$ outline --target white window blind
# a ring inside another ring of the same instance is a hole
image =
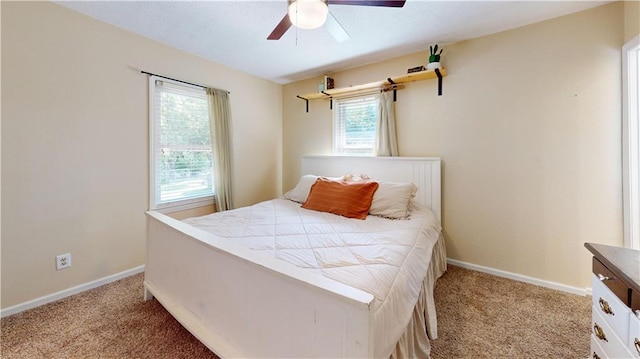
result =
[[[378,114],[378,96],[369,96],[360,98],[337,100],[334,106],[334,130],[333,153],[339,155],[373,155],[376,135],[376,130]]]
[[[212,160],[210,126],[207,97],[205,90],[150,76],[150,119],[151,205],[151,209],[159,209],[173,207],[182,207],[175,210],[198,206],[203,200],[212,202],[214,191],[212,177]]]

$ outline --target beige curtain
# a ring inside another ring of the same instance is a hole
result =
[[[228,91],[207,88],[207,94],[209,106],[209,115],[211,123],[211,132],[214,176],[213,177],[215,192],[217,211],[221,211],[228,210],[233,208],[232,183],[232,132],[231,111]]]
[[[377,126],[376,143],[376,148],[375,150],[376,156],[398,156],[398,150],[395,121],[395,103],[393,99],[392,93],[388,92],[381,92],[379,99],[379,113]]]

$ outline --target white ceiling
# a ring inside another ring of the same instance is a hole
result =
[[[362,6],[330,5],[329,10],[351,36],[350,40],[340,43],[334,40],[325,27],[312,30],[290,28],[279,41],[265,39],[286,13],[287,0],[235,1],[57,1],[61,5],[105,22],[239,70],[282,84],[421,51],[428,50],[430,44],[446,44],[490,34],[603,5],[609,1],[444,1],[408,0],[403,8],[367,7]]]

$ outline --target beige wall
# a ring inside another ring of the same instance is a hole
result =
[[[640,1],[635,0],[633,1],[624,1],[624,11],[625,17],[624,21],[625,27],[624,40],[625,44],[636,36],[640,35]]]
[[[5,308],[144,264],[145,236],[145,211],[148,205],[148,120],[147,77],[138,72],[144,70],[230,90],[233,116],[236,205],[247,205],[279,195],[281,183],[282,86],[208,61],[118,29],[50,2],[2,2],[2,212],[1,305]],[[60,271],[55,271],[55,255],[71,252],[73,267]]]
[[[472,40],[444,46],[443,61],[450,74],[444,78],[443,96],[438,98],[436,80],[416,82],[399,91],[396,106],[398,135],[401,156],[440,156],[443,160],[443,223],[449,258],[580,288],[590,287],[590,257],[583,242],[622,245],[621,172],[621,79],[620,49],[623,43],[623,3],[615,3],[587,11]],[[293,188],[300,173],[300,155],[329,154],[331,150],[331,115],[328,102],[321,100],[310,102],[310,113],[305,113],[305,103],[294,95],[315,91],[319,78],[284,85],[284,191]],[[416,54],[333,74],[337,87],[366,83],[405,73],[406,69],[426,63],[428,52]]]
[[[328,102],[311,101],[309,114],[295,94],[315,91],[319,79],[297,82],[284,87],[208,61],[118,29],[53,4],[1,2],[2,65],[1,208],[1,308],[5,308],[144,264],[144,214],[148,201],[147,82],[140,69],[231,90],[237,205],[245,205],[273,197],[293,186],[299,175],[299,156],[306,154],[329,154],[331,149],[331,115]],[[442,156],[444,164],[444,225],[450,258],[580,287],[588,286],[589,256],[581,245],[586,241],[621,245],[620,158],[620,45],[639,33],[638,2],[624,2],[482,38],[445,46],[443,62],[450,72],[444,80],[444,97],[436,96],[436,81],[414,82],[398,93],[397,113],[401,156]],[[425,63],[428,53],[424,52],[334,74],[338,87],[369,82],[404,73],[407,68]],[[73,255],[73,267],[56,272],[54,255],[69,252]]]

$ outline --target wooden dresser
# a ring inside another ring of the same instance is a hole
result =
[[[591,243],[585,243],[585,247],[593,254],[592,311],[591,358],[640,358],[640,251],[624,248]]]

